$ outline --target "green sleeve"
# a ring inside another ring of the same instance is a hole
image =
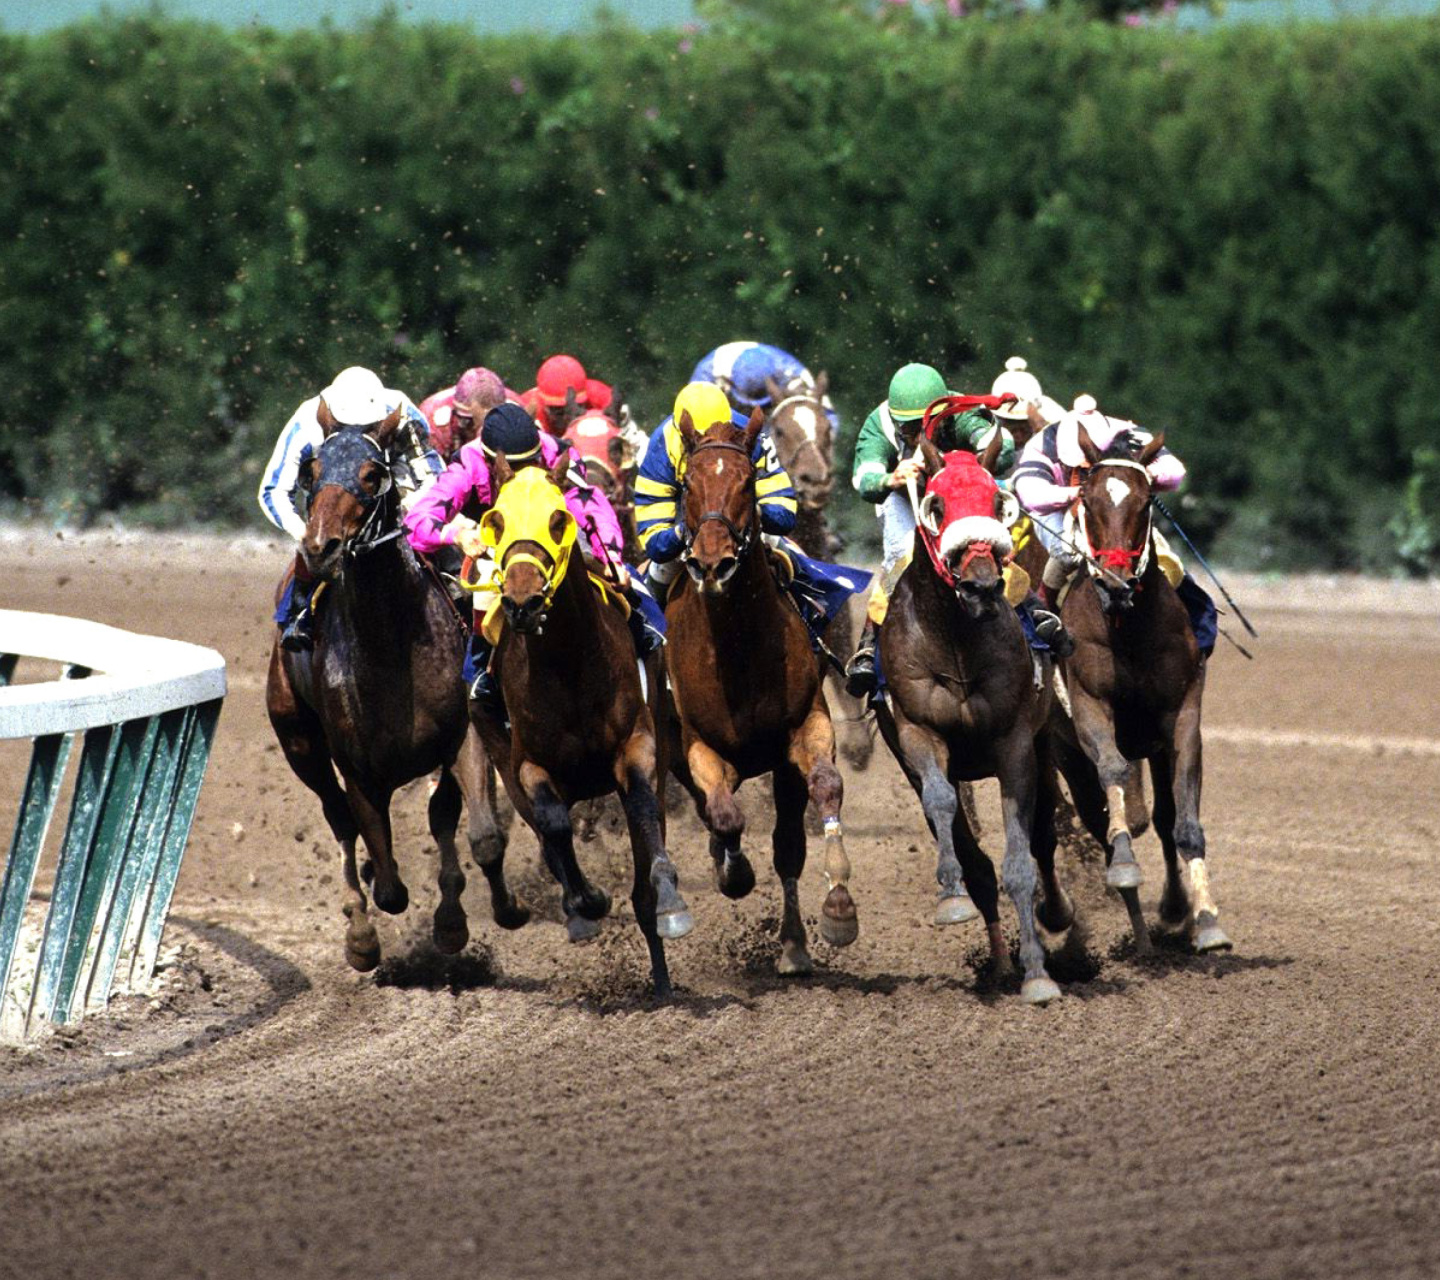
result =
[[[898,460],[898,451],[886,436],[881,425],[880,411],[877,407],[867,418],[861,428],[855,446],[852,477],[852,484],[863,499],[876,504],[882,503],[890,494],[888,479]]]

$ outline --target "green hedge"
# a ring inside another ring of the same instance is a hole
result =
[[[1395,561],[1396,509],[1438,434],[1440,311],[1440,21],[1175,32],[1037,18],[921,24],[782,0],[723,12],[692,38],[604,25],[581,38],[507,37],[383,20],[358,32],[228,30],[160,19],[102,20],[36,37],[0,37],[0,386],[0,492],[9,505],[76,520],[119,509],[135,519],[257,521],[252,488],[286,413],[345,363],[368,363],[418,398],[471,362],[491,363],[520,385],[546,352],[571,349],[654,418],[703,352],[736,336],[773,340],[828,371],[852,428],[880,397],[893,366],[916,357],[941,363],[963,389],[985,388],[1010,353],[1021,352],[1061,400],[1088,389],[1114,410],[1165,430],[1193,473],[1187,507],[1195,530],[1233,562],[1379,567]],[[874,530],[859,502],[841,495],[854,530]]]

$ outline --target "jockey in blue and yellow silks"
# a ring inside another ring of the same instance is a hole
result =
[[[727,419],[743,430],[749,419],[731,406],[722,389],[711,383],[691,382],[678,393],[672,413],[653,431],[633,486],[638,534],[650,563],[649,578],[657,599],[663,602],[669,586],[679,574],[688,540],[679,506],[686,450],[677,422],[687,411],[698,429]],[[766,543],[781,550],[794,568],[789,590],[814,630],[821,632],[850,596],[868,585],[870,574],[812,559],[782,537],[795,527],[798,511],[797,497],[787,472],[780,463],[768,432],[760,433],[752,453],[760,529]]]

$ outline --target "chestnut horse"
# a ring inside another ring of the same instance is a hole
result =
[[[1042,1004],[1059,997],[1059,987],[1048,977],[1036,926],[1036,863],[1045,891],[1038,918],[1049,930],[1062,931],[1073,921],[1072,907],[1054,872],[1054,783],[1046,724],[1053,698],[1050,661],[1033,657],[1014,609],[1006,602],[1002,569],[1011,552],[1010,534],[998,518],[1005,498],[992,475],[1002,442],[998,432],[978,462],[970,452],[954,452],[943,458],[927,438],[919,442],[928,482],[913,557],[895,587],[878,642],[889,695],[876,711],[882,734],[919,797],[939,851],[936,875],[941,889],[935,922],[948,925],[974,917],[966,884],[987,924],[992,957],[1000,974],[1012,969],[1000,924],[994,866],[980,847],[958,790],[961,784],[992,776],[999,779],[1006,841],[1002,877],[1019,919],[1023,1001]]]
[[[790,477],[798,498],[798,518],[790,538],[807,554],[821,560],[834,560],[844,543],[829,527],[825,511],[833,491],[833,433],[824,401],[829,379],[822,371],[812,385],[799,378],[784,387],[772,377],[766,381],[771,400],[765,424],[775,446],[777,458]],[[849,764],[860,771],[869,766],[874,744],[865,704],[846,692],[842,675],[827,668],[827,703],[838,710],[838,746]],[[825,634],[825,642],[834,653],[848,655],[855,645],[855,625],[852,607],[848,603],[836,615]]]
[[[429,825],[440,851],[440,904],[434,913],[434,941],[442,952],[457,953],[469,938],[460,898],[465,884],[455,841],[462,795],[461,775],[470,816],[472,855],[489,880],[494,918],[505,928],[519,927],[529,916],[516,902],[504,879],[505,836],[496,822],[489,762],[469,731],[466,691],[460,675],[467,636],[438,578],[416,560],[398,524],[398,500],[387,465],[388,451],[400,421],[399,410],[367,432],[358,427],[337,428],[322,405],[321,421],[327,432],[311,467],[309,518],[299,550],[322,586],[312,651],[288,652],[273,644],[267,684],[267,710],[291,770],[320,798],[327,822],[342,851],[347,961],[360,972],[375,968],[381,951],[356,866],[356,835],[364,838],[376,906],[389,913],[404,912],[409,897],[393,856],[389,805],[396,788],[439,768],[439,782],[429,801]]]
[[[656,1000],[666,1000],[672,991],[661,936],[682,937],[694,927],[665,847],[657,787],[657,751],[654,719],[642,688],[633,640],[621,609],[608,603],[574,550],[578,531],[563,498],[570,458],[563,452],[549,472],[532,466],[514,472],[502,454],[491,465],[497,500],[481,521],[482,538],[494,548],[502,619],[492,663],[510,716],[510,727],[476,704],[471,717],[500,773],[514,806],[539,839],[544,861],[561,886],[573,937],[609,912],[610,896],[587,880],[576,861],[570,807],[577,802],[618,792],[629,829],[634,871],[632,903],[649,951]],[[648,676],[651,690],[658,690],[659,662],[654,661]],[[499,617],[476,618],[476,626],[501,623]]]
[[[812,969],[797,893],[806,855],[805,809],[812,799],[822,817],[826,846],[825,872],[830,886],[822,908],[820,934],[833,946],[849,945],[859,933],[856,912],[846,884],[850,874],[841,821],[843,785],[835,763],[834,735],[809,634],[797,609],[782,593],[761,538],[753,456],[764,418],[757,408],[743,430],[727,420],[698,429],[686,412],[678,424],[685,449],[679,510],[688,539],[683,555],[686,573],[677,580],[666,606],[669,641],[665,649],[676,714],[674,767],[708,829],[720,889],[727,897],[742,898],[754,888],[755,874],[740,845],[745,819],[732,794],[745,779],[772,773],[776,816],[771,849],[783,894],[781,974],[805,974]]]
[[[1209,888],[1205,838],[1199,815],[1202,779],[1201,707],[1206,667],[1184,605],[1164,574],[1154,550],[1148,466],[1164,445],[1163,434],[1155,436],[1133,459],[1123,444],[1103,455],[1082,427],[1078,439],[1089,466],[1082,485],[1074,535],[1090,561],[1064,601],[1062,616],[1077,648],[1062,666],[1078,743],[1098,770],[1106,805],[1074,796],[1083,821],[1108,847],[1107,883],[1124,895],[1140,949],[1149,947],[1137,893],[1141,878],[1124,815],[1123,786],[1132,761],[1148,760],[1153,784],[1153,821],[1164,851],[1167,878],[1160,902],[1160,921],[1170,928],[1189,927],[1194,949],[1203,952],[1230,947]]]

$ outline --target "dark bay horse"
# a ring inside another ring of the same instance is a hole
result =
[[[434,915],[434,940],[440,951],[458,953],[469,938],[460,898],[465,884],[455,841],[462,796],[456,770],[462,770],[471,822],[471,852],[488,877],[496,922],[511,929],[527,920],[504,880],[505,836],[495,820],[488,762],[477,741],[468,736],[467,697],[460,673],[466,635],[439,579],[416,560],[398,525],[398,500],[387,463],[388,449],[401,419],[398,411],[367,432],[357,427],[339,428],[322,412],[326,436],[312,465],[310,508],[300,553],[324,587],[317,609],[314,650],[288,653],[276,642],[271,650],[266,709],[292,771],[321,799],[325,818],[343,853],[347,961],[360,972],[375,968],[381,951],[356,866],[356,836],[364,838],[376,906],[389,913],[404,912],[409,898],[393,855],[389,805],[395,789],[438,768],[439,782],[429,801],[429,826],[440,850],[440,903]]]
[[[1077,649],[1062,665],[1076,737],[1104,786],[1104,806],[1075,797],[1083,821],[1108,847],[1107,883],[1124,895],[1140,949],[1148,948],[1148,936],[1136,893],[1142,880],[1124,814],[1123,787],[1131,762],[1148,760],[1153,784],[1153,820],[1164,851],[1167,878],[1160,902],[1160,921],[1170,928],[1189,927],[1194,948],[1201,952],[1231,947],[1209,888],[1205,838],[1199,815],[1202,779],[1201,706],[1207,667],[1184,606],[1158,562],[1152,535],[1151,485],[1147,467],[1164,445],[1158,434],[1133,458],[1123,445],[1103,455],[1082,427],[1078,439],[1089,466],[1082,485],[1076,535],[1091,561],[1064,601],[1063,618]]]
[[[621,609],[606,602],[575,549],[578,530],[563,495],[570,458],[564,451],[549,472],[535,466],[513,471],[502,454],[491,465],[497,501],[481,522],[482,536],[495,550],[500,610],[487,621],[496,644],[493,663],[510,717],[509,728],[477,704],[471,716],[515,806],[541,843],[544,861],[561,886],[567,918],[573,922],[597,921],[609,912],[609,896],[584,876],[576,859],[570,807],[577,802],[618,792],[629,829],[634,871],[632,903],[649,951],[656,999],[668,999],[671,989],[662,937],[682,937],[694,927],[664,842],[657,788],[657,748],[654,718],[641,684],[633,640]],[[651,663],[649,688],[658,690],[659,661]]]
[[[686,572],[677,581],[666,606],[669,636],[665,651],[675,706],[678,741],[673,766],[707,826],[720,889],[731,898],[742,898],[754,888],[755,874],[740,845],[745,819],[733,796],[743,780],[772,773],[776,814],[772,850],[783,893],[781,974],[804,974],[812,967],[798,896],[798,883],[806,858],[805,809],[812,799],[822,817],[826,848],[825,871],[830,887],[822,907],[820,933],[832,946],[848,945],[858,935],[858,920],[847,886],[850,871],[841,822],[843,783],[834,763],[834,736],[816,660],[803,619],[776,582],[760,532],[752,456],[764,419],[757,409],[744,430],[725,420],[698,429],[686,412],[678,424],[685,447],[680,512],[689,540],[684,555]]]
[[[969,452],[941,456],[927,438],[920,444],[928,481],[914,553],[892,595],[878,644],[890,696],[876,712],[881,731],[919,797],[938,846],[937,878],[941,887],[936,923],[955,923],[972,917],[967,886],[987,924],[993,961],[1002,975],[1012,969],[1000,924],[995,867],[980,846],[959,793],[960,784],[992,776],[999,779],[1006,841],[1002,877],[1019,919],[1023,1001],[1042,1004],[1059,997],[1059,988],[1047,975],[1036,927],[1036,864],[1045,890],[1038,917],[1047,928],[1059,932],[1070,925],[1074,912],[1054,873],[1054,772],[1050,761],[1047,722],[1053,697],[1048,657],[1036,664],[1014,609],[1005,601],[1002,569],[1012,549],[1008,532],[998,517],[1003,497],[992,475],[1001,443],[998,433],[978,462]]]
[[[829,526],[826,513],[834,488],[833,459],[834,438],[825,403],[828,379],[822,371],[811,385],[801,378],[783,386],[772,377],[766,381],[771,400],[765,421],[779,460],[790,477],[798,498],[798,518],[791,539],[812,557],[832,561],[843,547],[843,541]],[[827,667],[827,703],[838,711],[837,745],[849,764],[861,771],[869,765],[874,744],[864,703],[846,692],[842,676]],[[827,646],[837,654],[850,655],[855,645],[855,619],[849,604],[837,614],[824,636]]]

